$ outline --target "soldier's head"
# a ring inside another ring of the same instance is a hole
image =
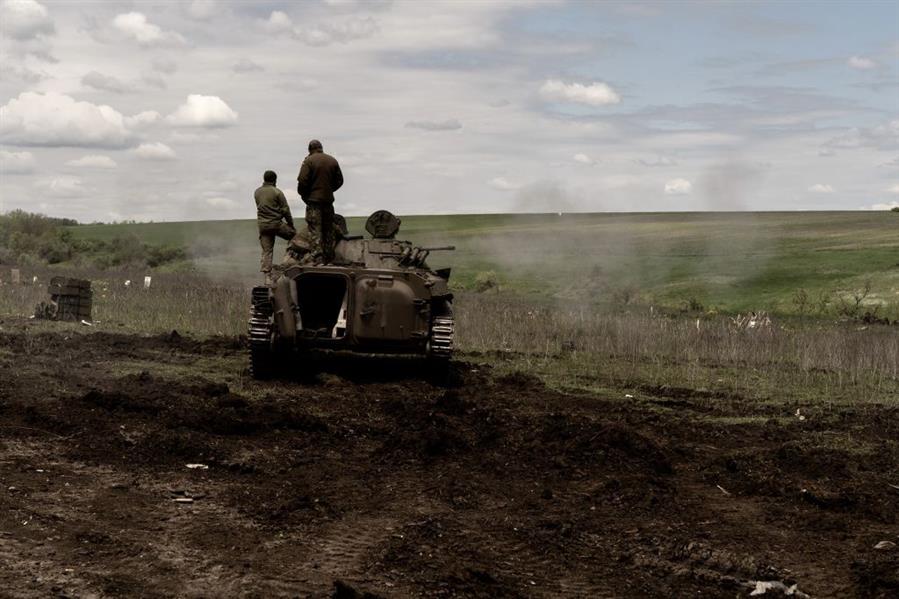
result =
[[[323,148],[322,143],[316,139],[312,139],[308,145],[308,149],[309,153],[322,152]]]
[[[264,172],[263,181],[272,185],[276,184],[277,179],[277,175],[274,171],[268,170]]]

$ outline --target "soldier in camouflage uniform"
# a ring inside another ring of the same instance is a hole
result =
[[[259,232],[259,237],[262,250],[261,269],[265,276],[265,284],[272,284],[272,259],[276,236],[286,240],[291,240],[296,234],[290,209],[283,192],[276,187],[277,175],[272,171],[265,171],[263,185],[255,191],[254,197],[257,208],[257,221]]]

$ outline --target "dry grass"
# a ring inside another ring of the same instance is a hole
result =
[[[512,368],[540,373],[559,384],[576,387],[679,386],[733,391],[763,398],[789,393],[795,396],[819,394],[875,400],[899,400],[899,333],[896,328],[821,321],[800,324],[798,320],[754,330],[739,329],[728,317],[667,316],[645,309],[622,312],[599,311],[588,306],[536,306],[528,301],[496,295],[467,295],[460,299],[459,342],[468,351],[497,352]]]
[[[143,273],[117,273],[66,272],[65,276],[75,276],[92,279],[93,296],[93,318],[97,326],[107,329],[122,329],[139,332],[156,333],[174,330],[199,336],[216,335],[237,335],[245,333],[250,285],[236,282],[216,282],[203,277],[184,274],[153,274],[150,289],[143,289]],[[46,283],[54,273],[43,271],[38,273],[39,281],[37,285],[0,285],[0,314],[24,316],[32,314],[37,303],[48,299]],[[127,280],[133,281],[129,287],[124,284]],[[0,275],[5,282],[8,278]]]
[[[759,330],[738,330],[727,317],[664,316],[644,308],[618,312],[579,304],[540,304],[503,294],[466,294],[457,297],[458,347],[472,359],[485,359],[503,368],[533,372],[560,386],[596,389],[618,389],[661,385],[720,390],[774,400],[780,395],[884,401],[899,401],[899,335],[896,328],[818,321],[778,323]],[[76,273],[93,279],[95,320],[99,329],[155,333],[173,331],[196,336],[221,335],[233,336],[245,334],[250,282],[216,282],[205,278],[180,274],[155,274],[151,287],[143,290],[141,273]],[[45,284],[52,273],[40,272],[41,285],[0,285],[0,318],[5,315],[29,315],[39,301],[47,299]],[[0,280],[9,281],[8,273],[0,272]],[[127,288],[123,282],[130,277],[135,283]]]

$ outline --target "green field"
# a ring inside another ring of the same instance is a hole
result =
[[[804,289],[810,313],[820,302],[836,303],[870,284],[870,291],[862,302],[867,307],[880,306],[879,314],[895,317],[899,311],[899,214],[884,212],[787,212],[779,213],[684,213],[404,216],[400,236],[421,245],[456,244],[457,251],[432,256],[433,267],[454,266],[453,282],[459,288],[471,288],[479,274],[493,272],[504,290],[537,297],[604,302],[652,304],[674,308],[690,303],[727,312],[754,310],[797,312],[796,292]],[[132,233],[147,243],[183,244],[191,250],[200,269],[215,276],[249,280],[258,276],[258,249],[255,221],[208,221],[202,222],[75,226],[72,230],[78,237],[107,239]],[[350,233],[362,234],[363,218],[350,218]]]

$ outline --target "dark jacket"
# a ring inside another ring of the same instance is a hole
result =
[[[333,192],[339,189],[343,183],[343,177],[339,164],[335,158],[322,152],[313,152],[306,157],[302,163],[298,178],[298,185],[297,189],[304,202],[315,202],[332,204],[334,200]]]
[[[293,227],[293,220],[289,206],[285,197],[281,190],[271,183],[265,183],[255,191],[254,197],[257,207],[257,222],[260,230],[265,229],[277,228],[283,218],[289,226]]]

